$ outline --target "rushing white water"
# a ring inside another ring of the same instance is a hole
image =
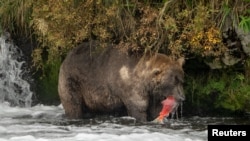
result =
[[[0,102],[7,101],[8,101],[14,106],[26,106],[26,107],[31,105],[32,92],[30,90],[30,86],[28,82],[22,78],[23,73],[22,67],[24,62],[19,59],[22,57],[22,53],[20,49],[11,42],[9,38],[8,33],[4,34],[6,35],[1,35],[0,40]]]
[[[166,125],[152,124],[137,124],[134,119],[130,117],[123,117],[119,118],[111,117],[104,117],[91,119],[77,120],[67,120],[64,116],[64,111],[61,105],[57,106],[50,106],[38,105],[31,107],[24,108],[16,107],[12,107],[6,102],[0,104],[0,141],[136,141],[140,140],[147,141],[203,141],[207,139],[207,133],[206,128],[201,122],[201,126],[197,129],[194,128],[191,122],[185,120],[181,121],[170,121]],[[202,121],[202,119],[195,119],[195,121]]]

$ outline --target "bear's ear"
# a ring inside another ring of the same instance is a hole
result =
[[[179,58],[177,61],[181,67],[182,66],[183,66],[185,62],[185,58],[183,57]]]

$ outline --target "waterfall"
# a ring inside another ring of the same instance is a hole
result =
[[[30,85],[27,81],[23,79],[23,75],[25,72],[25,70],[22,70],[23,65],[25,62],[21,60],[22,55],[23,55],[21,50],[15,45],[11,42],[9,38],[8,33],[4,34],[6,35],[1,35],[0,40],[0,103],[4,102],[6,101],[10,103],[10,105],[15,106],[27,107],[31,106],[32,98],[33,93],[32,93],[30,89]]]

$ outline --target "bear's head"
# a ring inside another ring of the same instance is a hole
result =
[[[169,96],[171,95],[175,97],[176,101],[179,102],[183,101],[185,98],[183,90],[184,74],[182,67],[184,63],[184,58],[180,58],[176,60],[170,58],[163,54],[157,54],[152,56],[146,61],[144,70],[143,72],[145,80],[144,82],[145,84],[145,88],[150,98],[149,101],[149,105],[148,109],[149,115],[152,118],[156,117],[158,114],[161,108],[161,101],[165,99]]]

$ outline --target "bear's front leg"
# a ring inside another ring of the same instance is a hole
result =
[[[131,96],[130,98],[125,101],[126,109],[127,107],[128,116],[130,116],[136,118],[136,120],[145,122],[146,120],[147,122],[147,113],[148,103],[148,99],[142,98],[144,97],[136,96]]]

